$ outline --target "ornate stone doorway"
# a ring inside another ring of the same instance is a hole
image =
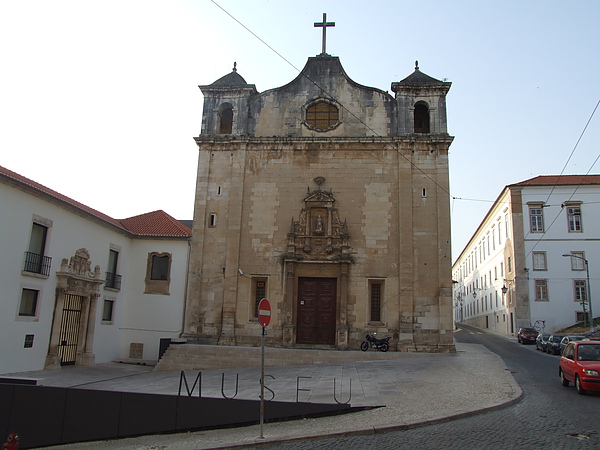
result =
[[[85,249],[79,249],[71,259],[63,258],[60,270],[57,274],[56,297],[49,349],[45,365],[46,369],[59,368],[63,365],[92,365],[94,361],[93,344],[96,318],[97,300],[99,296],[99,287],[104,281],[100,279],[100,267],[96,266],[92,272],[89,252]]]
[[[285,276],[283,342],[287,345],[334,345],[340,348],[347,348],[348,342],[347,308],[349,267],[354,263],[349,242],[350,238],[345,220],[342,221],[332,192],[321,190],[326,178],[318,177],[313,180],[319,187],[314,191],[309,190],[304,198],[304,207],[300,210],[298,220],[292,219],[288,239],[287,250],[283,256]]]

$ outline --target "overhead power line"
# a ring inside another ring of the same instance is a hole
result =
[[[375,136],[379,138],[384,138],[377,131],[373,129],[360,118],[357,116],[325,88],[305,74],[303,76],[330,98],[334,100],[349,114],[360,123]],[[236,22],[251,34],[299,73],[301,73],[301,71],[287,59],[251,30],[240,21],[218,4],[215,0],[210,1],[218,7]],[[440,189],[450,196],[450,192],[445,187],[440,185],[439,183],[403,154],[399,153],[401,157],[407,161],[413,168],[422,174]],[[390,146],[392,144],[385,144]]]

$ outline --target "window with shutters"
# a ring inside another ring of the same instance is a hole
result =
[[[547,280],[545,279],[536,279],[535,282],[535,301],[548,301],[548,291]]]
[[[530,223],[530,231],[533,233],[544,232],[543,209],[541,203],[540,205],[532,205],[529,207]]]
[[[570,232],[582,232],[582,221],[581,206],[567,206],[568,230]]]
[[[532,253],[533,263],[533,270],[543,271],[547,270],[546,261],[546,252],[534,252]]]

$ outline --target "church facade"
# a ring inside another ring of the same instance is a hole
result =
[[[272,315],[267,335],[268,346],[357,349],[367,333],[391,337],[392,350],[403,351],[453,352],[448,150],[453,138],[447,133],[446,98],[451,83],[434,79],[419,70],[390,86],[395,95],[354,82],[345,72],[339,59],[324,52],[309,59],[299,76],[284,86],[260,93],[235,70],[211,84],[200,86],[204,99],[201,135],[195,138],[199,153],[191,258],[184,335],[191,342],[230,345],[259,345],[262,329],[258,321],[257,306],[262,297],[270,300]]]

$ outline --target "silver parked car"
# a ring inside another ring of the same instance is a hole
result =
[[[562,334],[552,334],[549,338],[547,343],[546,350],[547,353],[556,355],[560,354],[561,349],[560,346],[561,339],[566,336]]]
[[[550,334],[545,334],[539,333],[536,339],[536,350],[540,350],[544,352],[546,352],[547,343],[550,336]]]
[[[564,336],[560,343],[560,354],[561,354],[568,343],[574,341],[580,341],[586,338],[584,337],[586,336]]]

